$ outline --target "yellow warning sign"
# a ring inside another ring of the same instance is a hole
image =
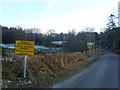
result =
[[[88,45],[88,49],[92,49],[92,45]]]
[[[15,45],[15,54],[19,54],[28,55],[34,55],[34,41],[28,41],[16,40]]]

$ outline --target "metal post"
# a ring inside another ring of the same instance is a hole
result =
[[[101,44],[102,40],[101,36],[102,32],[102,28],[100,31],[101,31],[100,34],[100,39],[99,50],[99,55],[101,52],[101,47],[102,49]]]
[[[23,74],[23,78],[26,78],[26,65],[27,55],[24,55],[24,67]]]
[[[94,49],[95,47],[94,46],[94,42],[93,45],[93,58],[95,53]]]
[[[99,56],[101,52],[100,51],[101,48],[99,44]]]
[[[99,50],[100,50],[99,52],[101,53],[101,34],[100,35],[100,46]]]

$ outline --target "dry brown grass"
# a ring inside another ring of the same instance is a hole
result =
[[[18,56],[14,57],[14,60],[5,60],[2,62],[3,70],[3,79],[13,80],[11,81],[13,82],[9,85],[7,86],[12,87],[40,87],[46,87],[44,86],[48,85],[54,81],[55,81],[60,78],[74,72],[76,69],[81,67],[88,63],[89,63],[89,59],[88,61],[86,57],[87,56],[87,52],[81,53],[82,52],[79,52],[75,53],[62,53],[52,54],[40,55],[28,56],[27,61],[27,76],[26,80],[30,80],[32,83],[33,84],[28,84],[20,85],[18,82],[21,81],[17,79],[20,78],[22,78],[23,66],[23,57]],[[3,84],[4,86],[4,83]],[[16,84],[17,83],[17,86]]]

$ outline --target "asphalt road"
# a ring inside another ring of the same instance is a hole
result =
[[[100,57],[98,61],[93,64],[89,67],[85,69],[77,74],[73,76],[68,79],[61,82],[52,86],[52,88],[118,88],[118,66],[119,56],[111,52],[107,52],[106,54]]]

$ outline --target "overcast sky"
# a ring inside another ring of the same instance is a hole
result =
[[[21,1],[15,0],[1,0],[0,3],[0,24],[3,26],[9,26],[7,27],[14,26],[20,26],[24,28],[40,28],[42,32],[43,33],[47,32],[49,29],[53,29],[58,33],[63,32],[65,33],[72,29],[76,29],[76,31],[80,31],[86,28],[87,27],[94,27],[95,29],[95,31],[100,32],[100,28],[101,29],[106,27],[107,19],[110,14],[114,14],[117,15],[118,1],[120,0],[31,0],[25,0]]]

